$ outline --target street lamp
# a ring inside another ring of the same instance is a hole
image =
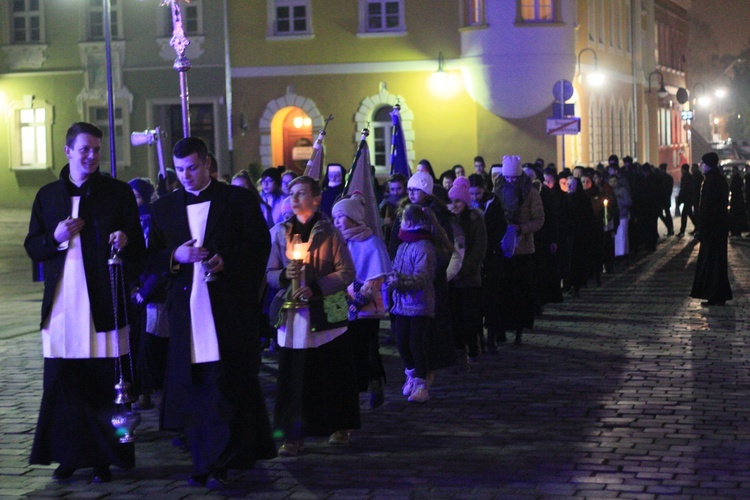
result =
[[[597,54],[595,50],[590,48],[584,48],[579,51],[577,58],[577,69],[579,76],[579,84],[582,76],[581,69],[581,56],[584,52],[589,51],[593,54],[594,60],[594,71],[587,75],[587,80],[590,84],[594,86],[598,86],[602,84],[605,78],[604,74],[599,71],[598,66],[598,58]]]
[[[651,82],[651,78],[654,74],[659,77],[660,87],[657,92],[657,96],[661,99],[666,98],[669,94],[664,85],[664,78],[662,73],[657,70],[653,70],[648,76],[648,89],[647,94],[652,92]]]

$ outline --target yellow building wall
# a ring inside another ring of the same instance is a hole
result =
[[[438,51],[442,51],[447,59],[460,54],[459,19],[459,4],[453,0],[407,1],[403,3],[405,10],[406,34],[390,36],[358,36],[359,24],[358,16],[359,2],[351,0],[331,0],[311,2],[313,35],[309,37],[267,39],[268,23],[267,1],[263,0],[234,0],[229,2],[229,29],[233,67],[294,65],[386,61],[406,61],[428,59],[437,59]]]

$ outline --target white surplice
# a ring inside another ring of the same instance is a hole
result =
[[[219,362],[220,358],[217,335],[207,283],[203,280],[205,273],[201,262],[194,263],[190,304],[191,330],[191,363]],[[196,240],[194,246],[199,247],[203,246],[207,220],[211,201],[187,205],[187,215],[192,239]]]
[[[51,311],[42,328],[42,338],[43,354],[45,358],[81,359],[117,357],[129,353],[129,326],[107,332],[97,332],[94,325],[86,279],[80,237],[79,233],[67,242],[67,252],[59,281],[53,298]],[[80,196],[71,197],[71,217],[77,218],[80,204]]]

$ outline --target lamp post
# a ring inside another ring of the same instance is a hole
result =
[[[579,75],[579,83],[582,77],[581,68],[581,57],[584,52],[589,51],[593,54],[594,60],[594,71],[587,75],[587,81],[594,86],[598,86],[602,84],[605,78],[604,74],[599,71],[598,66],[598,58],[597,54],[595,50],[587,47],[580,50],[577,56],[577,71]]]
[[[648,74],[648,88],[647,93],[652,93],[651,81],[651,77],[655,75],[659,77],[659,81],[660,85],[659,89],[655,92],[660,99],[666,98],[669,94],[664,85],[664,78],[662,72],[655,70]]]
[[[113,90],[112,65],[111,56],[111,7],[110,0],[103,0],[103,24],[105,39],[105,55],[107,83],[107,95],[108,117],[109,132],[110,162],[111,174],[113,178],[117,177],[116,149],[115,134],[115,122],[114,124],[115,112]]]

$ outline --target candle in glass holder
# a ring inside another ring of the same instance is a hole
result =
[[[603,202],[604,206],[604,221],[605,227],[608,223],[608,199],[605,198]]]

